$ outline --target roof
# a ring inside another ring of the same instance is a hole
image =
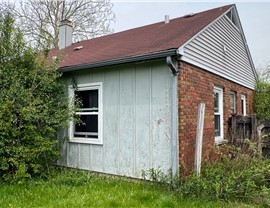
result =
[[[98,63],[115,60],[132,58],[133,57],[144,56],[158,53],[160,52],[176,50],[182,45],[227,11],[235,5],[228,5],[225,6],[198,13],[192,15],[188,15],[170,20],[168,23],[161,22],[112,34],[84,41],[75,43],[61,50],[56,49],[52,49],[49,54],[49,58],[53,56],[60,55],[61,59],[60,68],[70,68],[91,63]],[[78,47],[82,49],[75,50]]]

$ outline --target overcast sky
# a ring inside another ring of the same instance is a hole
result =
[[[229,1],[190,1],[170,0],[166,1],[152,0],[136,0],[138,1],[130,0],[112,0],[114,7],[113,9],[116,16],[116,21],[112,26],[116,33],[117,32],[157,22],[163,21],[165,15],[169,15],[170,19],[183,16],[187,14],[194,13],[230,4],[236,4],[242,25],[254,63],[256,68],[264,68],[268,65],[270,65],[270,1]]]

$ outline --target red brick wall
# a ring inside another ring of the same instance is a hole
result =
[[[199,103],[204,102],[205,104],[205,115],[203,135],[203,158],[204,160],[214,144],[214,85],[223,89],[224,134],[225,140],[228,133],[228,120],[230,116],[230,91],[232,90],[236,92],[236,96],[237,102],[236,101],[237,114],[241,114],[241,94],[245,94],[247,101],[246,111],[248,116],[253,113],[253,107],[252,103],[253,99],[253,91],[240,85],[206,71],[197,67],[181,61],[179,65],[180,74],[179,72],[178,93],[179,99],[178,103],[179,119],[179,157],[180,165],[184,165],[188,170],[192,170],[194,166],[195,147],[196,139],[197,116]]]

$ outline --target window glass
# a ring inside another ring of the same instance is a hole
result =
[[[245,95],[241,95],[241,112],[243,116],[246,116],[246,96]]]
[[[215,92],[214,99],[214,112],[219,112],[219,93],[217,92]]]
[[[231,114],[235,114],[236,112],[236,93],[235,92],[231,92],[230,95],[230,112]]]
[[[94,138],[97,138],[98,130],[98,115],[80,115],[80,123],[76,123],[75,126],[74,136],[77,137],[81,137],[81,136],[89,138],[92,138],[94,135]]]
[[[75,94],[77,98],[78,98],[81,103],[80,108],[81,111],[97,111],[98,109],[98,90],[87,90],[85,91],[75,91]]]
[[[220,115],[215,115],[215,136],[221,136],[220,125]]]
[[[214,87],[214,127],[215,141],[218,142],[222,141],[223,139],[223,90],[222,88]]]
[[[74,137],[94,138],[98,139],[98,116],[97,111],[98,113],[98,89],[95,89],[91,90],[84,90],[76,91],[74,92],[76,97],[78,98],[80,103],[80,107],[76,114],[79,115],[80,122],[75,124],[74,127]]]
[[[242,112],[241,112],[243,116],[244,112],[244,101],[245,100],[241,99],[241,106]]]

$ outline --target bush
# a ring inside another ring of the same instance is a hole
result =
[[[256,113],[258,118],[263,119],[270,119],[270,70],[268,66],[264,71],[263,73],[260,73],[259,77],[256,84],[254,99],[254,109]]]
[[[20,32],[13,27],[13,18],[8,14],[5,16],[0,17],[0,87],[1,85],[0,95],[0,176],[7,180],[19,180],[37,175],[46,174],[47,167],[55,162],[59,153],[60,144],[56,137],[58,131],[67,125],[70,115],[68,99],[64,92],[64,85],[61,80],[61,75],[57,70],[55,66],[47,66],[45,60],[41,54],[27,47]]]
[[[252,144],[250,144],[248,151],[243,151],[239,148],[232,146],[224,146],[222,151],[217,151],[216,155],[217,161],[215,162],[206,162],[203,166],[200,178],[194,173],[186,177],[166,177],[157,171],[152,170],[148,172],[152,180],[162,182],[158,184],[166,187],[182,197],[192,197],[213,200],[238,201],[261,202],[268,199],[270,188],[270,161],[264,158],[260,157],[255,150],[251,148]],[[228,154],[223,154],[224,152],[228,152]]]
[[[259,81],[257,82],[256,87],[254,101],[254,109],[256,113],[258,118],[263,119],[270,119],[270,83],[264,82],[266,81]]]
[[[205,164],[202,172],[200,177],[198,177],[194,174],[189,177],[182,180],[178,190],[180,194],[187,196],[191,194],[196,197],[203,195],[211,199],[235,200],[248,201],[252,201],[259,197],[265,197],[269,192],[270,185],[269,183],[270,175],[269,173],[270,163],[268,160],[248,155],[248,154],[239,152],[234,150],[234,154],[237,154],[233,158],[231,153],[227,156],[223,156],[221,162],[214,164]]]

